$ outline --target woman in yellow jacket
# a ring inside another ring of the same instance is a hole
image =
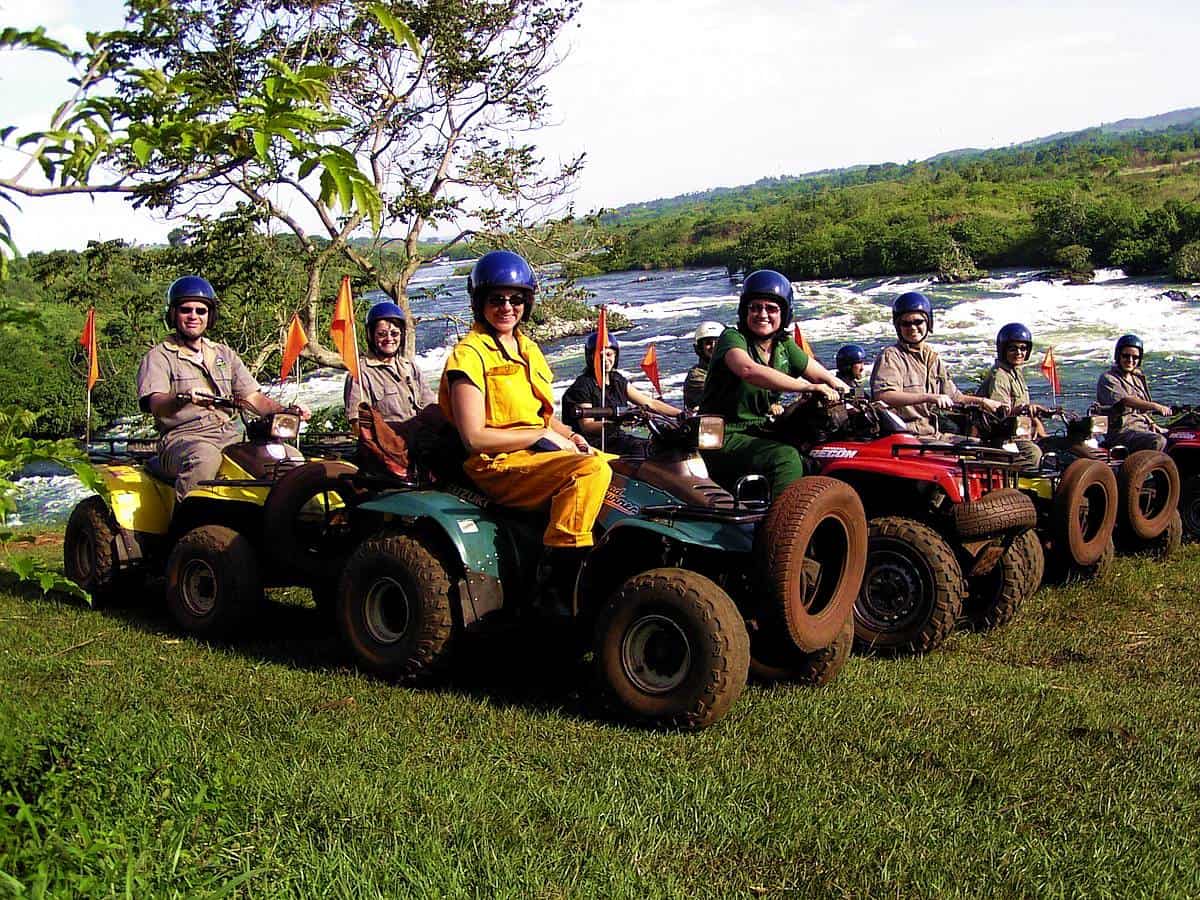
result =
[[[533,270],[521,256],[508,251],[492,251],[476,261],[467,283],[475,325],[450,353],[440,384],[439,405],[456,428],[469,454],[463,470],[484,494],[505,505],[524,510],[550,509],[543,541],[548,548],[584,548],[593,545],[592,530],[612,475],[605,455],[595,453],[581,434],[572,431],[553,415],[552,374],[538,346],[523,334],[520,327],[531,315],[537,284]]]

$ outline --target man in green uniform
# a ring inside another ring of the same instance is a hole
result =
[[[787,329],[792,317],[793,290],[790,281],[777,271],[759,270],[745,278],[738,311],[738,326],[724,330],[711,361],[700,406],[701,413],[722,415],[726,424],[724,447],[702,452],[714,480],[731,490],[744,474],[763,474],[769,481],[773,497],[778,497],[786,487],[804,475],[803,461],[795,447],[772,438],[766,427],[769,414],[784,392],[815,393],[828,400],[835,400],[849,388],[796,345]]]

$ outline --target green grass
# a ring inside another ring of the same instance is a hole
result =
[[[423,897],[910,896],[1195,896],[1200,894],[1200,661],[1195,636],[1200,626],[1200,546],[1166,565],[1124,558],[1104,582],[1039,592],[1010,627],[991,635],[957,634],[944,650],[925,658],[894,661],[858,658],[826,689],[752,687],[718,726],[694,736],[630,730],[589,717],[584,683],[573,669],[536,664],[539,647],[528,641],[479,641],[465,648],[470,663],[440,689],[401,689],[358,674],[315,614],[296,599],[274,607],[253,636],[230,646],[208,645],[174,635],[158,606],[101,612],[11,586],[0,589],[0,896],[182,895]]]

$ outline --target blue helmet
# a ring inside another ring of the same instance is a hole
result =
[[[793,287],[789,279],[775,270],[763,269],[752,273],[745,278],[741,292],[738,313],[739,327],[744,328],[747,320],[748,307],[751,300],[757,298],[773,300],[781,306],[781,317],[780,330],[786,328],[791,321],[792,315]]]
[[[866,352],[864,348],[856,344],[847,344],[838,349],[836,356],[836,367],[840,370],[848,370],[852,365],[866,362]]]
[[[365,320],[366,336],[367,345],[373,352],[377,352],[374,344],[373,333],[374,325],[381,320],[395,321],[403,330],[407,330],[407,320],[401,307],[389,300],[383,300],[372,305],[367,312]]]
[[[996,341],[996,351],[998,359],[1003,359],[1008,345],[1014,343],[1022,343],[1027,345],[1027,356],[1032,350],[1033,339],[1030,331],[1023,323],[1009,323],[1002,327],[997,334]]]
[[[932,333],[934,329],[934,321],[932,304],[928,297],[923,293],[912,291],[898,296],[894,301],[892,307],[893,324],[899,332],[898,320],[901,316],[908,313],[919,312],[924,314],[927,321],[927,333]]]
[[[585,366],[589,372],[592,372],[594,356],[598,340],[598,333],[594,331],[588,335],[585,341]],[[620,348],[619,343],[612,333],[608,331],[607,336],[607,346],[613,348],[616,354],[617,361],[619,361]]]
[[[467,289],[476,321],[484,321],[482,305],[490,290],[500,288],[519,289],[527,293],[521,322],[529,320],[534,303],[534,295],[538,287],[536,275],[527,261],[517,253],[504,250],[495,250],[487,253],[476,262],[467,278]]]
[[[1126,347],[1135,347],[1139,353],[1139,357],[1144,356],[1144,348],[1143,341],[1135,334],[1125,334],[1118,339],[1114,351],[1114,362],[1118,361],[1122,349]]]
[[[168,328],[176,328],[173,312],[174,308],[185,300],[200,300],[209,308],[208,328],[214,327],[217,320],[219,302],[215,291],[210,283],[204,278],[193,275],[185,275],[172,282],[167,291],[164,312],[164,320]]]

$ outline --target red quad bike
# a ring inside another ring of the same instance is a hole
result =
[[[1190,540],[1200,540],[1200,407],[1189,405],[1176,407],[1176,415],[1168,424],[1167,453],[1177,465],[1181,479],[1181,491],[1179,505],[1182,526],[1185,536]]]
[[[1038,468],[1022,470],[1017,487],[1033,501],[1038,513],[1037,533],[1046,557],[1046,580],[1059,583],[1098,577],[1107,570],[1115,554],[1113,534],[1118,512],[1118,480],[1106,460],[1093,458],[1094,448],[1078,446],[1091,435],[1091,420],[1060,408],[1041,412],[1043,417],[1061,420],[1067,426],[1067,436],[1055,435],[1042,439],[1043,456]],[[1034,411],[1026,405],[997,415],[973,407],[962,422],[968,434],[978,437],[983,443],[1016,451],[1015,439],[1032,440]]]
[[[850,399],[826,406],[800,400],[775,421],[776,436],[800,448],[821,474],[853,485],[863,503],[869,522],[868,557],[862,587],[854,608],[856,649],[896,655],[929,652],[942,644],[960,621],[976,629],[989,629],[1007,623],[1040,582],[1044,562],[1041,546],[1033,530],[1038,518],[1032,502],[1017,489],[1017,466],[1014,453],[976,445],[924,442],[915,437],[897,415],[879,403]]]
[[[1168,557],[1181,547],[1184,527],[1181,511],[1181,472],[1172,456],[1155,450],[1141,450],[1130,453],[1125,446],[1108,442],[1108,416],[1120,414],[1120,404],[1104,407],[1094,404],[1089,410],[1093,442],[1073,444],[1071,452],[1105,461],[1117,476],[1119,504],[1115,540],[1117,552],[1149,554],[1161,560]],[[1090,447],[1091,443],[1099,444],[1098,448]]]

